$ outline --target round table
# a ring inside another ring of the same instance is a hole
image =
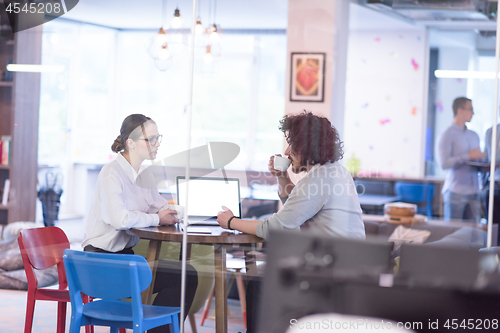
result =
[[[190,244],[197,244],[214,245],[215,287],[216,328],[216,332],[227,333],[227,292],[226,269],[226,247],[230,245],[265,242],[263,239],[253,235],[236,232],[230,232],[218,227],[207,226],[213,234],[204,234],[188,233],[187,237],[188,247],[188,260],[190,256]],[[182,231],[177,224],[170,226],[162,226],[134,229],[130,229],[133,233],[142,239],[146,239],[150,241],[147,254],[147,259],[150,264],[153,275],[153,280],[149,288],[143,292],[142,297],[145,304],[151,304],[152,287],[154,286],[158,259],[162,242],[175,242],[182,243],[183,237]]]

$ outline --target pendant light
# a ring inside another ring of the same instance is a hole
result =
[[[198,15],[198,18],[197,18],[194,30],[195,34],[199,36],[203,34],[205,30],[202,25],[201,20],[201,19]]]
[[[216,18],[217,4],[217,0],[214,0],[213,24],[210,29],[210,37],[209,35],[210,44],[215,45],[213,44],[218,44],[220,40],[219,37],[219,30],[216,24]]]
[[[212,46],[208,45],[206,47],[206,52],[203,58],[203,63],[209,65],[213,63],[213,55],[211,53],[211,47]]]
[[[220,36],[221,31],[220,27],[217,26],[216,21],[217,0],[214,0],[212,21],[213,23],[207,31],[208,35],[208,43],[211,47],[210,54],[214,57],[218,57],[221,55]]]
[[[177,6],[174,12],[174,17],[171,24],[173,28],[177,30],[178,29],[182,26],[182,21],[180,13],[180,11]]]
[[[215,72],[216,62],[215,64],[214,58],[211,52],[211,47],[212,46],[208,45],[206,47],[206,51],[203,57],[198,66],[199,66],[197,71],[200,76],[208,78],[212,77]]]
[[[151,40],[148,47],[148,51],[151,56],[154,60],[155,66],[159,69],[164,71],[170,67],[172,60],[172,50],[168,46],[168,37],[167,30],[165,22],[166,14],[166,0],[162,0],[162,12],[161,23],[162,25],[159,30]]]
[[[218,29],[216,24],[214,23],[210,29],[210,37],[209,35],[210,44],[215,44],[219,43],[220,39],[218,32]]]

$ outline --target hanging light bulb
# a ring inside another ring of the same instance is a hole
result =
[[[174,12],[174,17],[171,24],[174,29],[179,29],[182,25],[182,20],[180,15],[180,11],[177,7]]]
[[[163,27],[159,29],[159,31],[151,39],[149,43],[148,49],[149,55],[155,59],[158,58],[159,51],[160,51],[165,43],[167,43],[167,36],[166,31]]]
[[[215,44],[219,43],[220,38],[218,33],[218,29],[216,25],[217,24],[213,24],[210,30],[210,34],[209,41],[210,39],[210,44]]]
[[[211,46],[209,45],[207,45],[206,49],[206,53],[203,58],[203,62],[206,64],[212,64],[213,62],[213,57],[211,53]]]
[[[166,60],[170,58],[170,52],[168,48],[168,44],[166,43],[165,43],[160,50],[158,56],[158,58],[161,62],[162,61]]]
[[[195,26],[194,31],[196,35],[202,35],[204,31],[204,29],[201,22],[201,18],[199,16],[196,21],[196,25]]]
[[[154,46],[155,48],[160,49],[167,41],[166,31],[163,27],[161,28],[160,28],[158,33],[154,36],[154,42],[153,40]]]
[[[169,49],[168,47],[168,43],[164,43],[158,53],[158,57],[155,60],[155,64],[157,68],[163,71],[169,69],[172,63],[172,54]]]

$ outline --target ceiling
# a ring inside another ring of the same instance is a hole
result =
[[[162,6],[163,0],[80,0],[77,6],[65,15],[66,18],[120,29],[156,29],[161,26]],[[287,25],[288,5],[288,0],[198,0],[199,6],[198,14],[202,17],[202,24],[207,25],[213,22],[208,22],[209,6],[215,2],[217,7],[216,14],[216,22],[224,29],[286,29]],[[185,27],[188,27],[191,19],[193,2],[188,0],[166,0],[166,10],[168,22],[172,19],[175,8],[179,8]]]
[[[193,1],[186,0],[80,0],[77,6],[65,15],[66,18],[120,29],[158,29],[162,24],[162,3],[166,3],[166,11],[167,21],[171,20],[175,8],[179,7],[184,23],[184,27],[188,27],[191,19]],[[210,23],[208,19],[209,13],[209,7],[216,3],[216,22],[223,29],[286,29],[288,16],[288,0],[198,0],[199,6],[198,14],[202,19],[202,23],[206,26]],[[350,29],[355,30],[405,30],[420,29],[424,27],[453,30],[495,30],[496,26],[495,22],[485,21],[451,20],[415,21],[385,6],[369,6],[357,5],[363,0],[351,0],[350,13]]]

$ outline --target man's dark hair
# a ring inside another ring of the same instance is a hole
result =
[[[453,102],[452,108],[453,110],[454,116],[456,116],[459,108],[464,108],[469,100],[471,103],[471,99],[464,97],[457,97]]]
[[[300,162],[301,166],[320,164],[322,165],[328,162],[335,162],[343,158],[343,144],[340,140],[338,132],[327,118],[318,116],[310,112],[304,110],[301,114],[295,115],[285,115],[281,121],[279,129],[284,133],[287,141],[292,151],[300,155],[301,160]]]

